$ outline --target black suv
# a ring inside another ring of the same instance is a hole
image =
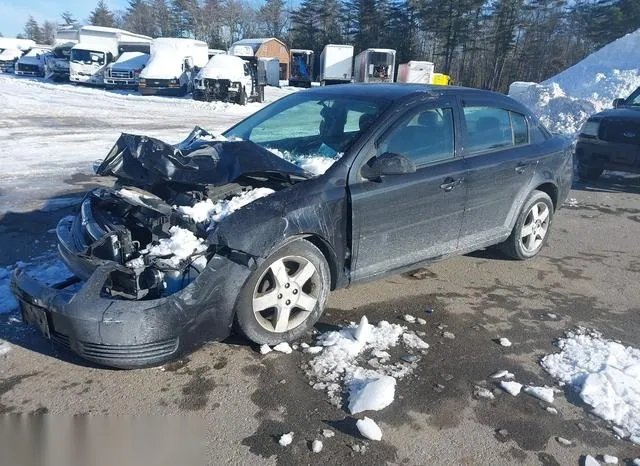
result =
[[[605,169],[629,172],[640,173],[640,86],[627,99],[619,98],[613,101],[614,108],[595,114],[588,119],[580,130],[576,148],[576,155],[579,177],[584,180],[596,180]]]

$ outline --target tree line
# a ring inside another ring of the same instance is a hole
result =
[[[189,37],[206,41],[212,48],[225,48],[238,39],[256,37],[277,37],[293,48],[312,49],[318,55],[327,43],[353,44],[357,52],[372,47],[391,48],[397,51],[397,64],[412,60],[427,60],[435,63],[436,71],[450,74],[457,84],[504,91],[514,80],[541,81],[571,66],[593,51],[613,40],[640,27],[640,2],[636,0],[303,0],[293,6],[282,0],[266,0],[258,5],[248,0],[130,0],[126,10],[111,11],[104,1],[100,0],[85,23],[102,26],[117,27],[153,37]],[[52,43],[56,24],[50,21],[40,24],[32,17],[25,24],[24,36],[42,43]],[[73,25],[79,23],[70,12],[61,14],[62,24]]]

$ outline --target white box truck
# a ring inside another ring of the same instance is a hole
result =
[[[32,48],[36,46],[34,40],[9,38],[0,37],[0,72],[13,73],[15,69],[15,64],[18,59]]]
[[[396,51],[391,49],[370,48],[363,51],[356,56],[354,66],[354,81],[362,83],[389,83],[394,82],[395,62]]]
[[[321,85],[348,83],[352,82],[353,68],[353,56],[354,48],[350,45],[327,44],[324,48],[320,56],[320,81]]]
[[[432,62],[424,61],[409,61],[408,63],[400,64],[398,67],[398,71],[397,82],[402,83],[409,83],[432,84],[434,69],[434,65]]]
[[[199,71],[206,66],[209,59],[208,52],[208,46],[205,42],[186,38],[157,38],[151,44],[151,56],[146,66],[140,74],[138,89],[142,95],[183,95],[192,92],[195,78]]]
[[[143,46],[150,43],[152,39],[149,37],[114,28],[95,26],[83,26],[79,32],[79,42],[71,49],[70,64],[70,82],[100,85],[104,85],[104,71],[109,64],[117,60],[124,46],[131,47]]]

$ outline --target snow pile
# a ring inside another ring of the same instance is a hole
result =
[[[318,176],[324,174],[336,161],[340,159],[343,154],[341,153],[336,153],[331,149],[322,149],[318,152],[327,152],[327,153],[303,155],[304,156],[294,155],[289,152],[269,147],[264,147],[269,151],[278,156],[298,166],[304,170],[314,175]]]
[[[149,259],[158,258],[161,264],[171,268],[178,268],[181,262],[192,257],[194,255],[201,255],[192,262],[205,262],[197,265],[205,266],[206,262],[206,258],[204,254],[207,248],[202,239],[198,238],[190,231],[177,226],[169,228],[170,238],[162,238],[157,242],[140,251],[142,255],[148,257]],[[144,261],[143,257],[139,257],[128,262],[126,265],[132,268],[144,266]]]
[[[178,211],[192,218],[195,222],[199,223],[207,221],[209,223],[217,223],[232,213],[256,200],[270,195],[276,191],[268,188],[261,187],[250,190],[229,199],[224,199],[213,203],[210,198],[197,203],[193,206],[182,206],[176,207]]]
[[[554,377],[573,386],[584,402],[593,407],[593,413],[600,417],[617,425],[635,443],[640,443],[640,350],[604,339],[598,332],[589,332],[580,329],[569,333],[557,343],[562,352],[543,357],[541,365]]]
[[[338,331],[330,331],[320,335],[317,340],[317,345],[325,349],[309,362],[307,374],[311,379],[314,389],[326,391],[331,402],[340,407],[342,391],[349,393],[349,406],[352,413],[370,409],[381,409],[393,402],[396,379],[400,379],[411,373],[417,366],[417,362],[390,362],[391,356],[387,350],[400,344],[407,350],[425,349],[429,346],[413,333],[407,331],[406,327],[381,320],[376,326],[370,325],[364,316],[359,325],[352,323]],[[312,347],[304,350],[308,352]]]
[[[63,281],[73,275],[64,264],[58,259],[56,254],[52,252],[32,258],[26,262],[18,261],[15,266],[0,268],[0,313],[7,313],[17,308],[17,303],[11,291],[10,286],[11,276],[15,267],[19,267],[25,270],[28,275],[48,285]]]
[[[361,435],[366,438],[370,440],[379,441],[382,439],[382,432],[379,426],[371,419],[367,417],[363,417],[365,418],[356,422],[356,426]]]
[[[550,130],[567,134],[575,134],[589,115],[611,107],[614,98],[627,97],[640,85],[640,29],[603,47],[575,65],[540,84],[530,83],[513,83],[508,94],[519,100],[533,110]]]

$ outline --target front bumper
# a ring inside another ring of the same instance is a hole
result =
[[[579,165],[602,168],[606,170],[610,170],[640,173],[640,145],[602,141],[597,139],[580,138],[577,142],[576,147],[576,157]]]
[[[133,78],[131,79],[107,78],[105,78],[104,81],[105,85],[114,87],[123,88],[136,88],[138,85],[138,80]]]
[[[197,279],[179,292],[165,298],[143,301],[116,299],[105,296],[103,292],[105,281],[116,265],[106,264],[98,267],[76,292],[70,290],[71,281],[55,286],[48,286],[30,277],[21,269],[16,270],[12,278],[12,290],[18,300],[25,323],[35,326],[47,337],[73,351],[82,357],[98,364],[119,368],[134,368],[158,365],[191,351],[205,342],[224,339],[229,335],[233,320],[233,311],[238,292],[248,277],[251,269],[223,256],[215,255]]]
[[[158,87],[142,86],[138,85],[138,92],[142,95],[149,95],[172,96],[182,96],[187,93],[187,89],[185,85],[178,87]]]

